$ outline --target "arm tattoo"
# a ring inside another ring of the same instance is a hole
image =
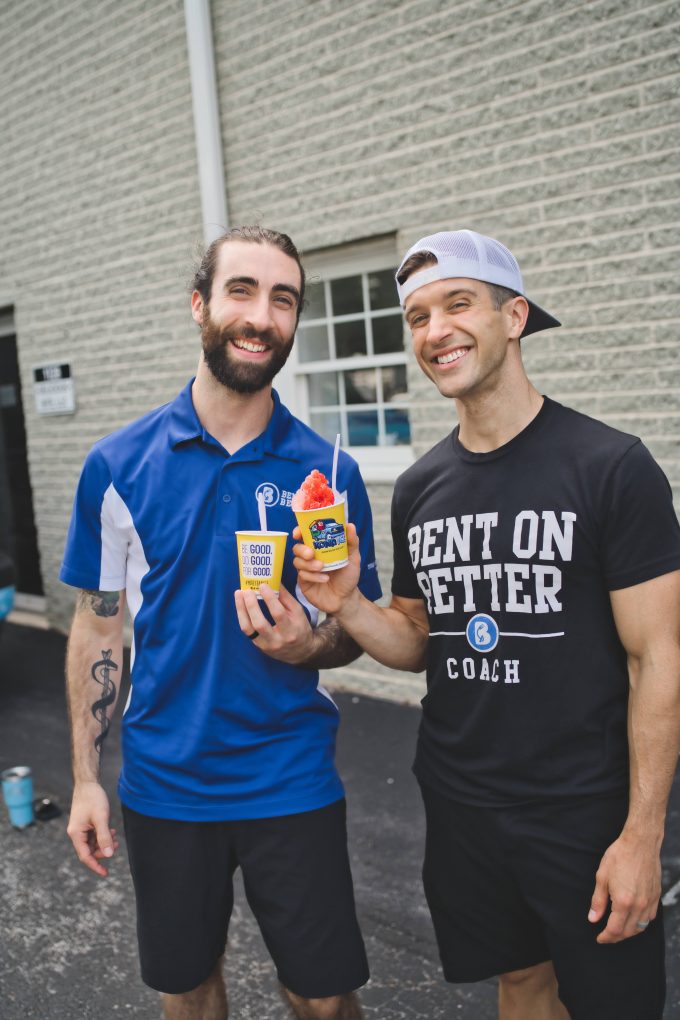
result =
[[[106,709],[116,700],[116,687],[110,675],[110,670],[118,670],[118,666],[111,659],[111,649],[108,650],[102,650],[103,659],[94,663],[91,669],[92,678],[103,687],[102,697],[93,704],[91,710],[94,717],[100,724],[100,731],[95,738],[94,743],[95,750],[101,755],[101,748],[109,728],[109,722]]]
[[[327,669],[346,665],[353,661],[362,653],[362,649],[342,627],[334,617],[328,616],[316,629],[317,649],[313,659],[305,663],[307,667],[317,669]]]
[[[119,610],[120,592],[114,591],[80,590],[78,594],[77,605],[77,611],[88,609],[95,613],[98,617],[112,617],[117,615]]]

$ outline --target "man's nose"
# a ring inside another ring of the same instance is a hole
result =
[[[435,310],[431,312],[428,326],[427,341],[433,344],[437,344],[450,337],[452,333],[452,329],[451,324],[447,316],[441,311]]]
[[[270,329],[273,323],[270,304],[268,298],[264,297],[253,300],[249,308],[246,317],[246,322],[258,331],[264,331]]]

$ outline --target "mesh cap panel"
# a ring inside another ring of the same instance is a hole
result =
[[[487,239],[484,245],[487,260],[491,263],[512,272],[519,272],[519,267],[515,258],[504,246],[492,239]]]

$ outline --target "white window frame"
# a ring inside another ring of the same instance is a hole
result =
[[[399,262],[395,239],[390,237],[311,253],[303,256],[308,283],[323,283],[326,289],[327,305],[331,280],[348,276],[363,276],[364,308],[368,309],[367,274],[397,266]],[[376,355],[360,355],[349,358],[336,358],[312,362],[300,362],[296,343],[285,367],[277,378],[275,385],[284,401],[301,420],[310,423],[310,416],[306,376],[322,371],[341,373],[346,370],[408,364],[408,351]],[[412,445],[344,447],[358,463],[366,482],[391,482],[416,459]],[[367,333],[367,346],[371,350],[372,342],[371,324],[373,319],[394,314],[394,309],[374,311],[364,317]],[[338,322],[356,320],[358,315],[335,317]],[[380,401],[380,373],[378,373],[378,397]],[[395,286],[395,308],[398,303]]]

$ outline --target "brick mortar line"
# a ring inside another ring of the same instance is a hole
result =
[[[677,80],[677,72],[669,71],[652,79],[648,79],[643,83],[635,82],[623,87],[619,86],[611,90],[587,97],[586,101],[595,101],[638,91],[645,85],[667,79],[673,81]],[[574,100],[566,100],[560,103],[548,105],[536,111],[518,113],[517,116],[503,117],[501,122],[510,124],[539,115],[546,110],[553,112],[582,106],[584,101],[582,96]],[[500,105],[509,105],[514,108],[516,98],[525,98],[530,95],[534,95],[537,91],[555,89],[554,84],[531,89],[494,102],[494,113]],[[410,112],[417,113],[422,106],[422,100],[400,108],[400,112],[403,117]],[[312,127],[317,123],[328,124],[329,115],[325,113],[315,118],[308,118],[305,122],[308,127]],[[672,100],[662,100],[647,105],[642,104],[630,112],[640,112],[645,109],[652,109],[667,102],[675,102],[676,98]],[[464,107],[467,116],[477,110],[488,110],[489,102],[479,103]],[[365,101],[352,109],[359,111],[363,106],[374,106],[374,98],[363,90]],[[282,129],[271,133],[267,136],[275,140],[278,133],[288,138],[290,134],[289,129]],[[616,114],[609,114],[591,123],[604,122],[620,114],[621,110]],[[424,124],[435,122],[442,117],[434,116]],[[287,147],[294,151],[299,143],[292,143]],[[394,110],[390,110],[383,116],[395,116]],[[366,123],[367,127],[381,117],[376,117]],[[467,89],[458,90],[460,95],[467,95]],[[561,130],[567,130],[578,125],[568,125]],[[327,136],[319,134],[314,137],[321,139]],[[284,151],[283,147],[277,146],[277,151]],[[446,82],[446,76],[442,74],[442,82]],[[249,118],[244,118],[243,123],[247,122]],[[676,53],[675,49],[667,52]],[[494,122],[490,127],[491,128],[498,122]]]
[[[458,199],[485,196],[502,195],[510,191],[542,183],[546,181],[568,180],[574,177],[573,170],[560,173],[545,175],[536,179],[513,181],[507,184],[477,188],[460,195],[460,180],[456,181]],[[520,203],[516,203],[528,208],[538,205],[542,206],[557,202],[563,202],[567,197],[574,198],[612,192],[612,182],[595,187],[578,188],[563,193],[558,196],[542,197],[529,202],[525,199]],[[668,172],[651,176],[647,175],[613,184],[614,188],[628,188],[668,180],[677,181],[678,177],[677,172]],[[359,204],[375,200],[376,196],[374,192],[360,198],[338,203],[325,208],[327,216],[331,210],[341,212],[349,208],[355,210]],[[394,204],[394,198],[422,192],[422,181],[400,189],[389,189],[390,203]],[[370,219],[385,218],[385,212],[367,218],[364,214],[355,212],[354,218],[360,220],[364,228]],[[245,205],[253,204],[254,196],[242,195],[238,204]],[[633,162],[649,162],[646,156],[637,160],[622,160],[617,166],[626,166]],[[471,171],[461,179],[479,179]],[[417,168],[413,167],[404,168],[404,176]],[[315,194],[315,203],[318,205],[322,191]],[[259,204],[264,204],[262,193],[258,191]],[[332,194],[335,189],[328,188],[324,194]],[[441,179],[446,180],[446,174],[441,174]],[[403,209],[401,220],[404,223]],[[504,208],[513,208],[512,204]],[[420,202],[418,208],[424,205]],[[363,236],[367,236],[365,230]]]
[[[541,139],[558,138],[570,132],[578,133],[582,131],[583,123],[590,123],[598,126],[627,114],[641,116],[651,109],[671,107],[675,104],[680,105],[680,99],[660,100],[655,103],[610,114],[595,121],[570,124],[562,128],[553,128],[538,133],[534,136]],[[620,135],[604,140],[597,138],[587,143],[569,146],[569,152],[585,151],[592,147],[604,147],[616,144],[617,140],[640,137],[645,138],[668,131],[669,127],[674,125],[675,121],[669,119],[669,123],[651,129],[643,127],[625,132]],[[361,128],[366,132],[364,138],[333,148],[333,156],[367,145],[366,138],[388,141],[404,134],[404,128],[378,133],[370,131],[370,122]],[[472,127],[456,133],[447,133],[446,140],[451,144],[467,135],[476,133],[484,137],[499,124],[506,126],[526,120],[528,115],[521,114],[514,118],[506,118],[488,125]],[[229,163],[229,181],[235,181],[245,177],[249,158],[245,155]],[[485,147],[475,145],[475,152],[494,152],[501,148],[512,145],[511,139],[500,142],[496,141]],[[322,158],[322,144],[325,139],[331,139],[338,134],[337,129],[323,134],[314,134],[315,142],[319,147],[319,158]],[[283,147],[275,146],[278,161],[286,151],[293,153],[299,151],[299,144]],[[426,129],[429,125],[442,123],[441,115],[418,122],[418,129]],[[286,162],[286,167],[293,167],[298,163],[302,165],[309,162],[309,156]],[[471,115],[475,107],[466,107],[466,115]],[[537,158],[548,158],[552,153],[547,152]],[[564,147],[554,150],[555,154],[564,151]],[[250,143],[244,140],[242,146],[246,149]],[[394,113],[386,113],[384,117],[393,117]],[[558,107],[548,107],[550,113]],[[274,135],[268,134],[268,143]],[[477,108],[483,108],[483,104],[479,104]],[[327,124],[327,117],[322,121]],[[675,79],[676,75],[668,76]],[[565,108],[563,103],[559,108]]]
[[[634,164],[643,161],[648,162],[655,157],[661,157],[674,153],[680,153],[680,146],[676,144],[669,148],[645,152],[637,156],[620,157],[552,172],[543,171],[535,179],[539,181],[555,180],[586,171],[613,169]],[[326,175],[350,172],[358,169],[366,172],[367,168],[383,165],[390,154],[381,152],[373,156],[361,158],[352,163],[343,163],[329,168],[325,173],[317,171],[309,174],[297,176],[295,181],[304,182],[319,182]],[[489,167],[488,173],[497,173],[504,169],[536,169],[536,162],[559,158],[559,153],[547,154],[542,156],[521,158],[511,162],[495,163]],[[424,145],[417,143],[411,146],[399,148],[398,159],[422,153]],[[611,142],[593,143],[592,147],[584,146],[577,150],[586,153],[598,144],[601,152],[606,155],[606,150],[616,150],[617,140],[612,138]],[[451,142],[448,136],[428,144],[429,153],[450,147]],[[287,186],[279,180],[270,185],[257,187],[258,194],[265,194]],[[470,169],[455,179],[457,185],[469,178],[479,179],[481,172]],[[234,182],[234,175],[229,167],[228,178],[230,185]],[[236,175],[236,186],[247,178]],[[482,156],[485,149],[475,150],[477,155]],[[435,156],[441,164],[445,158]],[[497,146],[490,146],[489,151],[493,152]],[[427,162],[431,169],[431,160]]]
[[[101,6],[98,14],[97,27],[98,48],[100,53],[105,42],[106,59],[109,67],[113,64],[112,57],[120,53],[126,63],[131,60],[131,48],[128,40],[133,29],[140,24],[148,23],[147,39],[156,42],[158,38],[157,17],[160,5],[146,10],[138,3],[128,2],[121,17],[120,6],[110,6],[111,18],[109,23],[101,20]],[[37,38],[43,48],[47,39],[58,46],[56,51],[44,48],[41,55],[46,64],[63,54],[69,77],[82,66],[92,66],[94,62],[92,27],[88,24],[81,33],[69,31],[73,21],[66,24],[61,4],[55,11],[54,19],[59,27],[50,33],[43,21],[39,34],[30,35],[30,55]],[[179,14],[176,19],[177,27],[174,34],[169,30],[173,22],[168,19],[164,23],[163,48],[155,50],[151,47],[144,55],[145,59],[155,56],[167,60],[167,44],[176,37],[183,39],[183,50],[186,55],[186,37],[184,18]],[[88,55],[79,63],[72,58],[79,46]],[[135,35],[135,41],[137,54],[146,36]],[[27,67],[27,75],[31,75],[33,66],[22,61],[20,67]],[[83,13],[82,4],[76,4],[71,8],[77,13]],[[111,28],[110,34],[105,37],[103,29]],[[75,23],[80,25],[84,19],[76,17]],[[125,25],[125,32],[121,39],[121,25]],[[7,50],[16,53],[16,49],[8,45]],[[16,35],[12,32],[9,37],[15,39]],[[112,44],[108,42],[109,37],[114,40]]]
[[[369,81],[372,90],[395,78],[399,79],[403,78],[403,73],[396,69],[393,63],[389,71],[376,75],[369,74],[365,81],[357,81],[354,77],[352,84],[333,90],[333,96],[340,96],[347,91],[364,91]],[[551,45],[549,40],[537,43],[527,51],[525,39],[523,47],[520,32],[517,50],[505,51],[502,56],[492,58],[480,65],[485,69],[497,66],[501,73],[508,58],[515,55],[524,57],[533,50]],[[584,77],[589,81],[610,72],[612,68],[623,66],[620,60],[606,68],[560,79],[559,83],[561,87],[567,83]],[[313,82],[300,82],[293,79],[292,88],[277,92],[280,100],[285,101],[304,90],[313,88]],[[252,88],[252,83],[232,91],[228,89],[228,80],[224,79],[224,86],[229,96],[230,104],[238,105],[243,97],[247,98],[248,90]],[[531,65],[531,73],[540,73],[541,66],[553,67],[562,64],[568,66],[574,63],[573,57],[566,57],[559,60],[546,59],[544,64]],[[429,71],[432,59],[426,55],[422,60],[409,65],[409,73],[412,80],[420,70]],[[437,77],[427,77],[434,91],[440,83],[450,82],[452,76],[450,71]],[[658,58],[659,53],[655,52],[623,61],[627,66]],[[608,47],[620,46],[627,41],[623,39],[613,43],[607,42],[587,50],[588,54],[593,55]],[[362,65],[352,64],[353,71],[357,71],[364,66],[369,73],[375,62],[375,58],[366,60]],[[268,102],[268,97],[248,105],[249,114],[254,116],[259,106]],[[656,34],[662,37],[667,31],[668,25],[650,30],[646,35],[652,36]],[[467,53],[477,50],[484,52],[488,47],[488,41],[484,40],[477,45],[468,49]],[[464,80],[459,90],[447,93],[454,96],[467,91]],[[403,48],[399,48],[399,58],[405,58],[408,52]],[[677,46],[669,49],[670,55],[677,56]],[[460,71],[460,77],[464,78],[467,69]],[[522,73],[530,73],[524,63]],[[568,38],[578,35],[579,31],[575,31]],[[417,46],[424,50],[424,46],[421,41]],[[404,86],[403,91],[409,91],[410,86]],[[442,34],[442,38],[446,38],[450,33]],[[587,27],[580,34],[587,34]],[[394,96],[396,101],[399,95],[398,91]],[[677,18],[672,24],[678,24]],[[507,79],[507,70],[503,78]]]
[[[161,85],[154,91],[144,91],[144,102],[140,103],[138,91],[136,101],[133,95],[127,105],[115,105],[115,118],[111,117],[111,97],[107,94],[102,96],[100,101],[91,102],[88,107],[88,121],[98,122],[99,107],[102,114],[108,113],[107,126],[119,121],[126,127],[135,121],[129,115],[130,110],[135,113],[141,126],[147,121],[150,109],[156,114],[160,111],[171,110],[181,103],[191,116],[191,99],[187,77],[186,88],[177,80],[173,81],[172,89]],[[79,105],[78,95],[74,95],[71,106],[62,102],[58,103],[57,108],[61,119],[59,123],[77,124],[79,131],[83,131],[82,120],[68,119],[68,113],[77,114],[79,109],[82,115],[82,97]],[[18,125],[20,130],[25,132],[26,116],[21,114],[21,104],[15,104],[16,116],[13,120],[10,115],[2,126],[8,133],[13,125]],[[31,119],[31,126],[40,127],[43,122],[51,123],[54,118],[49,115],[55,107],[47,107]],[[168,136],[162,129],[166,126],[164,121],[158,130],[159,136],[164,139]],[[21,97],[21,103],[30,99],[18,88],[17,92]],[[146,132],[147,145],[151,146],[154,136]],[[11,101],[11,94],[7,99]],[[112,140],[115,145],[115,136]]]
[[[604,194],[612,191],[612,184],[593,188],[583,189],[566,193],[555,197],[504,203],[498,211],[505,212],[509,209],[524,208],[529,218],[531,211],[538,207],[540,212],[545,214],[545,207],[571,199]],[[421,201],[417,205],[399,208],[400,217],[399,224],[389,227],[380,227],[380,233],[396,230],[409,229],[408,224],[412,222],[419,223],[427,222],[426,212],[435,200]],[[387,221],[394,224],[394,215],[384,210],[376,214],[354,213],[351,220],[360,224],[362,229],[361,235],[351,234],[352,238],[369,236],[374,230],[368,225],[377,220],[381,225]],[[503,193],[517,188],[518,184],[513,184],[472,192],[461,197],[465,199],[483,196],[490,197],[497,196],[502,197]],[[342,220],[343,214],[347,209],[356,210],[357,200],[352,200],[334,205],[324,211],[329,214],[331,209]],[[390,204],[393,205],[394,196],[409,195],[422,191],[422,184],[415,184],[398,191],[390,191]],[[631,190],[635,187],[646,186],[650,183],[650,178],[646,177],[639,180],[628,181],[616,186],[614,190]],[[652,181],[677,181],[677,173],[659,174]],[[299,213],[287,212],[289,224],[299,219]],[[374,200],[376,196],[372,194],[361,199],[362,204]],[[609,214],[615,209],[630,210],[630,206],[611,207]],[[476,214],[487,218],[490,214],[488,210]],[[548,219],[539,221],[541,225],[552,222]],[[573,218],[573,214],[563,218],[570,222]],[[415,220],[407,218],[414,213],[418,216]],[[349,239],[332,244],[349,243]],[[307,233],[311,232],[307,227]]]
[[[522,46],[522,36],[525,31],[523,26],[517,29],[517,48],[509,51],[504,51],[503,57],[492,57],[481,65],[486,67],[496,62],[500,63],[508,57],[521,54],[530,53],[543,46],[551,46],[549,39],[534,44],[527,50],[525,37]],[[504,26],[508,24],[508,12],[503,10],[491,15],[479,17],[475,8],[479,6],[474,0],[470,4],[470,13],[472,17],[472,23],[476,26],[485,22],[501,19]],[[423,32],[420,39],[410,45],[398,47],[399,54],[407,59],[410,54],[427,48]],[[623,21],[627,18],[634,22],[638,20],[640,12],[633,13],[624,12],[608,18],[606,22],[599,22],[604,31],[611,22]],[[588,29],[592,27],[592,21],[580,28],[576,28],[571,32],[560,37],[561,44],[584,34],[588,37]],[[571,20],[568,14],[561,10],[558,14],[533,22],[547,27],[559,20]],[[281,66],[287,69],[292,58],[297,62],[304,58],[304,51],[297,50],[281,60]],[[450,25],[435,36],[427,36],[427,46],[433,41],[446,40],[452,34]],[[478,51],[482,53],[488,50],[488,41],[485,39],[466,48],[466,53]],[[251,81],[247,79],[243,87],[230,93],[231,97],[239,98],[240,94],[246,93],[258,79],[254,77]],[[381,36],[381,41],[403,34],[407,29],[402,25]],[[362,64],[353,64],[353,69],[358,70],[365,68],[369,70],[376,61],[369,56]],[[588,53],[597,54],[600,50],[618,43],[607,41],[599,45],[588,48]],[[427,68],[431,62],[426,56],[420,63],[410,64],[410,70],[417,71],[419,67]],[[636,36],[636,40],[663,30],[667,25],[660,28],[652,28]],[[665,6],[672,7],[674,0],[666,0],[666,2],[645,8],[660,10]],[[318,47],[319,37],[315,37],[307,48],[313,52]],[[574,58],[565,56],[553,63],[567,63]],[[446,16],[445,12],[436,12],[431,19],[440,19]],[[369,47],[376,44],[374,39],[367,39],[363,45]],[[525,11],[529,5],[525,2],[515,5]],[[263,47],[264,52],[271,51],[271,42]],[[425,27],[421,20],[418,25],[419,32]],[[240,67],[237,72],[240,78],[245,77]],[[543,5],[538,1],[535,8],[540,11]],[[371,83],[379,82],[381,78],[371,78]],[[224,54],[216,52],[216,57],[224,58]],[[273,74],[277,73],[277,66],[273,65]],[[574,11],[578,13],[579,5],[575,5]],[[277,45],[281,44],[284,40],[277,40]],[[251,54],[256,57],[257,49]],[[623,39],[618,41],[619,44],[627,40]],[[332,41],[338,40],[336,34]],[[591,2],[590,9],[592,10],[594,6]],[[352,52],[357,48],[353,45]],[[460,10],[456,13],[460,17]]]

